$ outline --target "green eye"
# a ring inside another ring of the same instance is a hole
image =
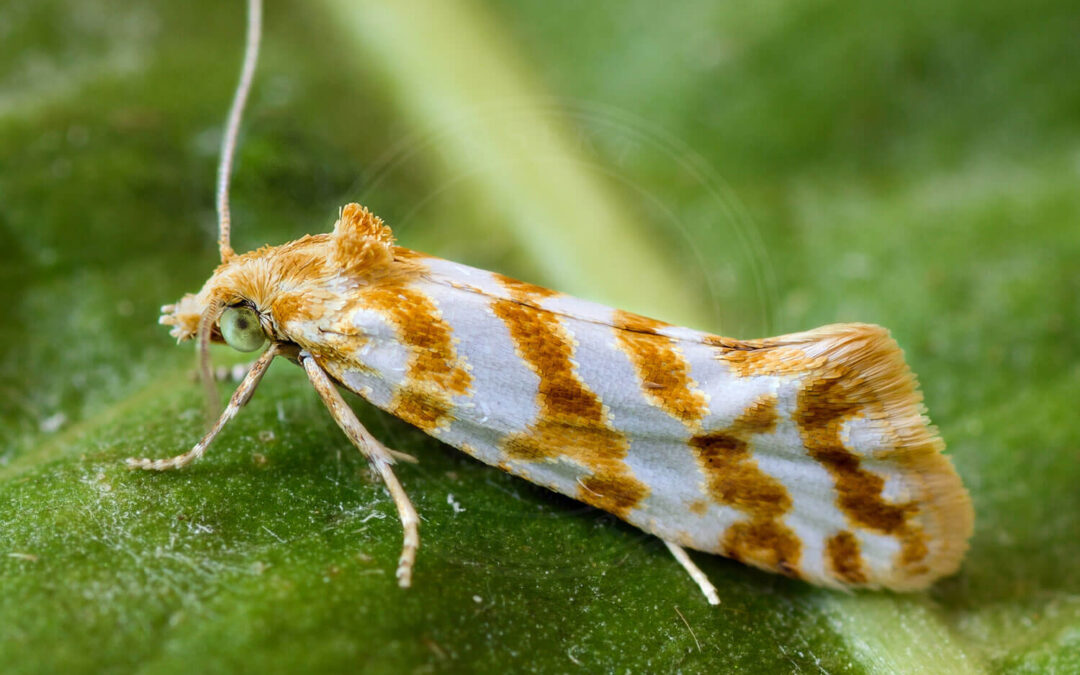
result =
[[[227,308],[222,315],[219,322],[221,333],[228,345],[241,352],[250,352],[258,349],[265,343],[266,338],[261,326],[258,315],[254,310],[245,306]]]

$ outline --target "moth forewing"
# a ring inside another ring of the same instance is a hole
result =
[[[463,265],[399,250],[394,258],[415,268],[390,283],[359,287],[342,315],[313,320],[304,332],[334,334],[338,342],[324,353],[326,372],[369,401],[483,461],[613,513],[667,541],[730,556],[769,570],[832,586],[918,588],[957,568],[971,530],[971,504],[933,429],[928,426],[915,383],[896,344],[881,327],[848,323],[766,340],[737,341],[645,319]]]

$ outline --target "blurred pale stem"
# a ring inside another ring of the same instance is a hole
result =
[[[445,171],[475,174],[479,179],[467,182],[471,198],[490,207],[545,273],[546,278],[531,280],[555,286],[560,290],[690,326],[707,327],[703,304],[658,243],[650,240],[625,206],[619,204],[595,173],[588,172],[567,131],[552,121],[551,115],[525,114],[477,115],[479,109],[520,106],[530,101],[550,103],[552,97],[534,85],[528,72],[494,23],[471,3],[453,0],[435,3],[404,0],[389,3],[372,0],[323,0],[358,52],[350,59],[358,68],[380,68],[403,112],[419,128],[430,131],[451,122],[456,136],[448,140]],[[556,167],[536,159],[547,157],[559,157]]]

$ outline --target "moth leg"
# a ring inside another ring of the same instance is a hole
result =
[[[391,468],[397,454],[387,448],[366,430],[346,403],[329,377],[308,352],[302,351],[299,357],[312,383],[337,424],[377,471],[386,485],[397,508],[404,532],[404,541],[396,574],[400,588],[410,587],[413,567],[419,545],[418,516],[406,493]]]
[[[701,569],[697,567],[683,548],[676,544],[665,540],[664,542],[668,549],[679,563],[696,583],[705,596],[710,605],[720,605],[720,600],[716,589]]]
[[[129,458],[124,461],[129,468],[161,471],[181,468],[193,462],[203,455],[206,449],[220,431],[250,399],[272,360],[278,353],[277,344],[272,344],[253,364],[241,383],[234,393],[225,409],[211,428],[189,452],[167,459]]]

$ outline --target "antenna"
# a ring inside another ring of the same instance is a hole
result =
[[[230,243],[229,185],[240,123],[257,63],[262,25],[262,0],[248,0],[248,7],[245,51],[240,80],[235,91],[221,145],[217,180],[216,205],[220,235],[218,241],[221,263],[236,255]],[[207,395],[207,416],[209,425],[218,415],[220,401],[211,368],[209,354],[210,333],[213,325],[220,315],[222,308],[218,301],[205,310],[200,320],[198,332],[199,375]]]
[[[258,58],[262,24],[262,0],[249,0],[248,7],[246,41],[245,51],[240,80],[237,86],[227,120],[227,126],[222,141],[217,179],[216,206],[219,224],[219,236],[218,243],[222,263],[235,255],[230,243],[229,185],[240,123],[252,81]]]

